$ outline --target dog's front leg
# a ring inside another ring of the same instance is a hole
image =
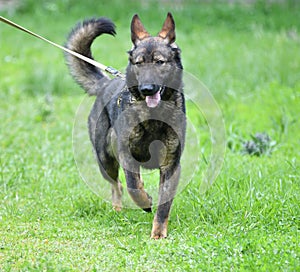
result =
[[[158,208],[156,214],[154,218],[152,230],[151,234],[151,238],[155,239],[166,238],[167,236],[167,228],[169,215],[172,203],[175,196],[179,180],[180,174],[180,165],[172,168],[168,170],[160,170],[160,184],[159,191]]]
[[[144,189],[144,185],[139,172],[131,172],[127,170],[125,170],[124,169],[126,178],[127,188],[129,194],[133,200],[139,207],[148,212],[151,212],[152,200],[151,195],[150,197]]]

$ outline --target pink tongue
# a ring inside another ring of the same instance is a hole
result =
[[[152,108],[156,107],[159,103],[161,99],[160,93],[158,90],[158,92],[151,96],[146,96],[146,102],[148,107]]]

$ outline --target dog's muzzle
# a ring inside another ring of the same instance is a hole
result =
[[[158,92],[160,88],[160,85],[154,84],[141,84],[143,85],[139,85],[139,89],[140,93],[144,96],[151,96]]]
[[[145,99],[147,106],[151,108],[155,108],[160,103],[161,99],[161,97],[165,88],[163,86],[155,84],[143,84],[139,86],[139,90],[142,95],[146,97]]]

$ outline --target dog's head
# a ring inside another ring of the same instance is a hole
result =
[[[129,52],[129,64],[127,68],[127,85],[134,96],[141,99],[145,99],[148,107],[156,107],[164,96],[167,97],[166,90],[178,90],[181,88],[182,66],[180,58],[180,50],[175,43],[175,23],[171,13],[168,13],[167,17],[160,32],[154,37],[147,32],[137,15],[133,16],[131,24],[131,39],[133,43],[133,48]]]

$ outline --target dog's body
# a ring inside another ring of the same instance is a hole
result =
[[[129,53],[129,62],[126,72],[126,82],[117,78],[110,80],[97,68],[85,62],[70,55],[66,55],[67,60],[71,73],[78,83],[91,95],[97,95],[96,100],[89,117],[89,128],[90,138],[94,148],[102,175],[112,184],[112,200],[115,210],[121,210],[122,185],[118,178],[119,167],[123,167],[126,178],[127,190],[135,203],[146,211],[151,211],[152,200],[150,196],[145,192],[140,174],[140,167],[160,169],[160,181],[158,209],[154,219],[151,237],[156,239],[167,237],[167,223],[171,205],[176,192],[180,174],[180,157],[183,150],[186,124],[184,96],[182,90],[182,67],[180,59],[180,50],[175,43],[175,25],[171,14],[169,13],[162,29],[156,37],[151,37],[145,29],[137,15],[133,17],[131,25],[131,37],[134,47]],[[90,47],[95,38],[104,33],[115,35],[113,23],[109,19],[101,18],[86,21],[75,28],[68,38],[67,47],[88,57],[92,57]]]

